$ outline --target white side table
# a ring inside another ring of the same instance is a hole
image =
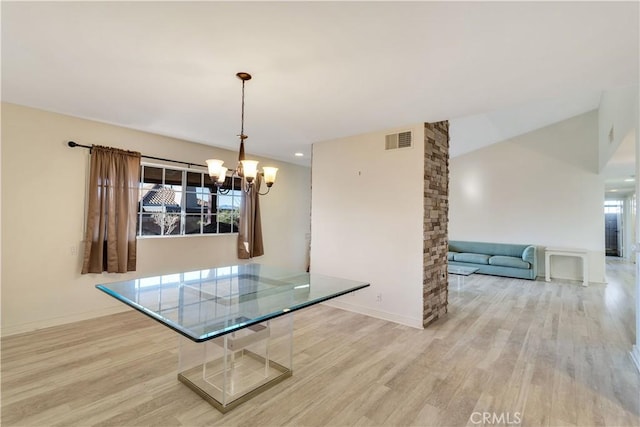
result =
[[[545,250],[545,279],[548,283],[551,279],[550,262],[550,258],[552,255],[561,256],[570,256],[582,258],[583,272],[583,286],[587,287],[589,282],[588,279],[588,251],[583,249],[554,247],[547,247]]]

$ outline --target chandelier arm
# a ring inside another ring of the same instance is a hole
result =
[[[264,193],[262,193],[258,192],[258,195],[262,195],[260,196],[267,195],[269,192],[271,187],[267,187],[267,191]]]
[[[241,179],[240,182],[240,188],[239,190],[243,192],[248,194],[251,190],[252,184],[247,182],[246,179]]]

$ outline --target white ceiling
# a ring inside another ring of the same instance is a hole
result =
[[[638,2],[615,3],[609,2],[279,2],[2,2],[2,100],[222,147],[236,148],[239,140],[241,83],[234,75],[239,71],[250,72],[254,78],[246,85],[246,115],[247,151],[308,165],[311,143],[427,121],[451,120],[453,156],[597,108],[603,89],[638,83]],[[307,154],[302,160],[292,157],[298,150]]]

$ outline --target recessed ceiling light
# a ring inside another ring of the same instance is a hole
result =
[[[299,157],[303,157],[304,155],[305,154],[301,152],[298,152],[294,153],[294,156]]]
[[[619,190],[615,189],[612,189],[608,191],[612,192],[616,192]]]
[[[636,180],[633,178],[628,178],[623,181],[627,182],[633,182]]]

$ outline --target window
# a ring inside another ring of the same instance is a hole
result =
[[[238,229],[239,210],[241,193],[239,179],[228,177],[218,193],[214,184],[206,172],[195,171],[190,169],[173,168],[147,164],[142,164],[141,171],[137,232],[137,236],[164,236],[236,233]]]
[[[604,208],[605,214],[618,214],[622,213],[623,204],[623,200],[606,200],[604,204]]]

